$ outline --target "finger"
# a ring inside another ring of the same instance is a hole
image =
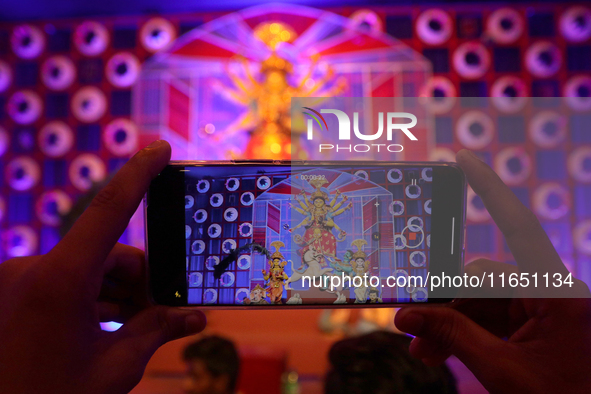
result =
[[[489,332],[500,338],[504,338],[508,337],[514,332],[517,327],[526,322],[529,318],[525,312],[521,309],[516,313],[516,306],[521,305],[521,300],[517,299],[503,298],[487,298],[485,299],[466,299],[455,302],[453,308],[469,318]]]
[[[118,348],[121,353],[125,354],[126,361],[140,365],[145,365],[153,354],[159,347],[167,342],[200,332],[205,328],[206,322],[205,315],[199,311],[178,309],[161,306],[154,306],[141,312],[126,323],[117,332],[114,346]]]
[[[500,286],[501,276],[507,281],[513,274],[519,274],[519,268],[513,265],[484,259],[479,259],[467,265],[464,271],[469,275],[474,275],[481,277],[484,273],[487,278],[485,286],[475,290],[470,299],[458,300],[453,307],[499,338],[505,338],[510,336],[530,318],[523,306],[524,288],[514,288],[505,284],[505,286]],[[532,312],[537,301],[532,299],[532,308],[529,308]],[[528,275],[528,280],[533,284]]]
[[[62,240],[51,252],[54,262],[66,272],[79,277],[78,282],[87,286],[89,281],[96,283],[98,279],[102,277],[103,263],[123,232],[148,188],[151,181],[165,166],[170,158],[170,147],[166,141],[156,141],[148,147],[140,151],[129,160],[115,175],[108,185],[98,193],[89,206]]]
[[[474,190],[482,199],[488,211],[504,236],[521,272],[534,273],[539,272],[543,274],[547,272],[569,275],[567,270],[544,230],[534,214],[522,204],[515,194],[509,189],[492,169],[472,153],[466,150],[461,150],[457,155],[456,161],[464,171],[469,183]]]
[[[479,287],[471,287],[461,289],[459,297],[451,306],[465,315],[482,327],[488,331],[501,338],[507,337],[511,334],[511,330],[509,326],[510,319],[509,312],[509,307],[513,301],[516,292],[511,286],[501,287],[498,282],[499,275],[503,275],[507,279],[511,274],[518,273],[518,268],[514,265],[483,259],[478,259],[465,266],[465,273],[470,277],[475,276],[479,278],[484,278],[484,284]],[[496,286],[493,280],[497,280]]]
[[[478,259],[466,265],[463,271],[470,277],[474,276],[480,279],[484,278],[484,283],[480,286],[461,288],[459,295],[460,298],[511,298],[515,296],[514,288],[510,286],[499,286],[499,279],[503,274],[506,279],[511,275],[519,273],[518,267],[514,265],[494,261],[486,259]]]
[[[436,357],[431,357],[423,358],[422,361],[426,366],[431,367],[436,367],[440,366],[445,363],[445,361],[451,356],[434,356]]]
[[[485,330],[467,317],[451,308],[443,307],[436,307],[432,308],[403,308],[395,315],[395,323],[397,328],[412,335],[427,340],[431,347],[435,347],[438,355],[455,354],[477,377],[481,376],[487,378],[494,364],[498,362],[498,357],[511,357],[510,350],[506,343]]]
[[[133,285],[129,285],[117,280],[107,277],[106,276],[103,280],[99,295],[98,296],[98,300],[123,300],[131,298],[133,294]]]
[[[109,275],[110,277],[122,282],[129,283],[136,283],[140,280],[144,280],[145,270],[145,252],[132,246],[119,243],[117,243],[107,257],[103,265],[103,275]]]
[[[104,263],[104,275],[98,298],[99,301],[119,302],[124,301],[138,308],[146,308],[149,304],[146,294],[145,255],[143,251],[132,246],[121,244],[116,244]]]
[[[476,275],[484,273],[490,273],[497,274],[506,273],[504,274],[518,273],[519,271],[518,267],[514,265],[491,260],[482,258],[469,262],[465,267],[465,272],[469,273],[472,275]]]
[[[114,302],[103,301],[98,303],[99,322],[103,322],[114,321],[120,323],[125,323],[130,320],[139,313],[145,309],[137,305]]]
[[[410,344],[409,351],[413,357],[423,360],[427,359],[434,360],[441,360],[441,363],[451,356],[451,353],[447,350],[442,348],[438,343],[433,341],[426,338],[415,337]]]
[[[109,302],[99,302],[97,305],[98,309],[99,319],[100,322],[111,322],[109,321],[122,322],[119,319],[121,310],[118,304]]]

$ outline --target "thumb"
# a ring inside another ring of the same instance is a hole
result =
[[[193,310],[187,310],[161,306],[155,306],[142,311],[127,322],[116,332],[117,336],[116,341],[118,347],[125,349],[127,354],[134,359],[128,361],[137,363],[146,364],[155,351],[162,345],[170,341],[201,332],[206,327],[206,320],[205,316],[202,312]]]
[[[437,359],[444,355],[448,356],[452,354],[458,357],[475,375],[482,382],[481,378],[488,381],[487,375],[496,369],[498,375],[498,360],[508,357],[511,350],[509,344],[498,338],[478,325],[466,316],[451,308],[443,307],[434,307],[430,308],[403,308],[395,315],[395,324],[397,328],[419,338],[420,346],[417,342],[410,349],[413,355],[423,358],[429,352],[429,359]],[[425,346],[431,346],[430,351],[426,351]]]

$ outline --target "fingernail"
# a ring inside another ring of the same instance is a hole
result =
[[[469,155],[470,156],[475,159],[481,161],[480,157],[477,156],[473,151],[469,150],[467,150],[467,151]]]
[[[420,314],[416,312],[410,312],[406,313],[401,311],[397,313],[402,314],[396,321],[397,328],[404,332],[408,333],[412,335],[418,335],[421,331],[423,327],[425,321],[424,317]]]
[[[163,145],[164,144],[164,140],[156,140],[146,147],[146,149],[152,149],[157,148]]]
[[[186,332],[189,333],[197,333],[202,331],[205,327],[205,322],[203,316],[204,315],[189,314],[185,319],[185,324]]]

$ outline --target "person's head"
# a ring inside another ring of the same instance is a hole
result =
[[[183,356],[188,368],[188,375],[185,380],[184,387],[185,392],[189,394],[227,394],[235,392],[239,369],[239,356],[233,343],[226,339],[215,336],[210,336],[199,340],[187,346],[184,351]]]
[[[447,367],[427,367],[419,360],[412,357],[409,353],[408,349],[411,339],[406,336],[384,331],[377,331],[372,333],[357,337],[344,339],[334,344],[329,352],[329,360],[331,367],[325,378],[325,394],[359,394],[363,393],[386,394],[402,393],[433,394],[457,394],[455,379]]]

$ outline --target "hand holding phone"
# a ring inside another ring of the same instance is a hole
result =
[[[591,354],[591,296],[588,285],[574,278],[574,286],[568,290],[571,298],[528,298],[527,293],[509,298],[484,299],[474,298],[459,301],[451,308],[404,308],[396,314],[395,324],[398,328],[415,336],[410,347],[411,354],[429,365],[440,365],[452,354],[457,356],[490,392],[514,393],[533,392],[569,392],[586,393],[591,391],[589,354]],[[516,260],[517,266],[486,260],[479,260],[466,266],[466,273],[486,272],[505,273],[522,272],[531,274],[549,272],[568,272],[544,230],[533,213],[527,209],[491,168],[469,151],[464,150],[457,154],[457,162],[463,168],[474,191],[480,196],[495,222],[503,233]]]
[[[429,275],[459,275],[462,271],[466,186],[462,171],[453,164],[431,163],[339,162],[322,163],[269,162],[174,162],[153,181],[146,199],[148,254],[152,297],[157,303],[180,306],[195,305],[210,307],[251,306],[259,303],[244,303],[244,299],[263,297],[269,304],[325,307],[381,304],[394,305],[412,302],[448,302],[455,296],[454,288],[427,289]]]
[[[139,152],[122,167],[107,186],[95,198],[65,237],[48,254],[10,259],[0,263],[0,335],[2,342],[0,349],[0,390],[4,393],[127,393],[139,382],[148,361],[157,348],[165,342],[201,331],[205,325],[205,316],[200,312],[150,305],[142,288],[145,281],[145,264],[143,251],[117,242],[142,199],[152,179],[170,160],[170,147],[166,142],[160,141]],[[115,320],[126,324],[114,333],[101,331],[99,322]]]

